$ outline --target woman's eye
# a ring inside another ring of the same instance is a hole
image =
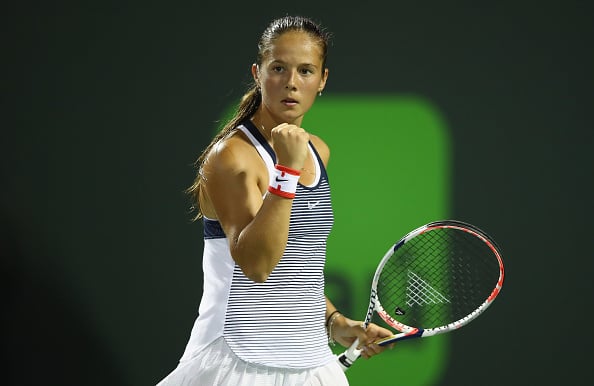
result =
[[[281,72],[283,71],[283,67],[279,66],[275,66],[271,69],[275,72]]]

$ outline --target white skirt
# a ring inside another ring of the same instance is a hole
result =
[[[246,362],[237,357],[227,345],[223,337],[219,337],[200,353],[191,359],[180,362],[172,372],[156,386],[348,386],[348,382],[343,371],[335,360],[322,367],[311,369],[286,369],[262,366]]]

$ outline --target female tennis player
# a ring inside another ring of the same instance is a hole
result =
[[[354,321],[339,313],[324,293],[324,270],[327,237],[334,222],[326,167],[329,157],[329,147],[319,138],[301,127],[304,116],[325,87],[328,76],[326,62],[329,34],[309,18],[288,16],[272,21],[259,40],[256,62],[252,65],[253,85],[243,97],[234,116],[214,139],[197,160],[198,175],[189,190],[195,202],[195,208],[204,225],[204,288],[198,315],[186,348],[177,367],[158,385],[259,385],[349,385],[329,346],[334,340],[347,348],[357,337],[362,344],[363,357],[368,358],[384,350],[371,342],[378,338],[390,336],[391,332],[372,323],[365,329],[360,321]]]

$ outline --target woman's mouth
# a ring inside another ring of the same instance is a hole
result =
[[[298,102],[296,100],[289,98],[285,99],[284,99],[281,101],[284,105],[289,106],[294,106],[298,104]]]

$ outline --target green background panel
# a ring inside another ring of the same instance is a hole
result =
[[[450,201],[450,183],[451,147],[445,123],[436,108],[426,101],[417,97],[386,95],[322,95],[303,121],[303,127],[324,139],[330,147],[331,155],[328,167],[335,217],[335,225],[328,241],[327,278],[327,294],[339,309],[353,319],[363,319],[367,309],[371,278],[378,262],[392,244],[409,231],[427,222],[448,217]],[[398,384],[413,385],[426,385],[436,382],[444,368],[448,352],[448,336],[441,336],[419,341],[408,341],[400,343],[391,351],[367,361],[360,360],[347,372],[351,385],[368,385],[375,373],[373,384],[377,386]],[[384,376],[388,367],[396,370],[396,378]],[[343,347],[335,347],[335,353],[343,352]]]

